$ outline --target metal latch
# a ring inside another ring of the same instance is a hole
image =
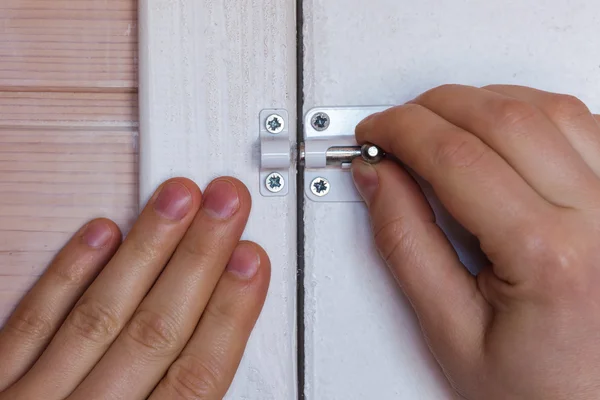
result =
[[[285,196],[295,184],[290,181],[293,176],[290,170],[298,164],[304,166],[305,195],[315,202],[358,202],[362,201],[354,185],[349,168],[354,158],[361,157],[368,162],[377,163],[385,156],[381,148],[373,145],[358,146],[354,138],[354,131],[357,124],[371,114],[385,110],[388,106],[377,107],[352,107],[316,108],[309,111],[305,118],[304,140],[297,149],[290,139],[288,113],[284,110],[274,109],[261,111],[260,118],[261,165],[260,179],[261,195],[266,196]]]

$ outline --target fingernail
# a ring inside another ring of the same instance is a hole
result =
[[[85,243],[89,246],[93,248],[99,249],[104,247],[109,244],[113,236],[113,232],[109,225],[103,221],[99,220],[92,222],[86,227],[82,236]]]
[[[178,182],[170,182],[164,186],[155,201],[154,206],[155,211],[167,219],[175,221],[180,220],[186,216],[190,212],[192,205],[192,197],[190,191],[182,184]]]
[[[370,115],[363,120],[357,125],[356,130],[369,130],[370,126],[374,120],[375,118],[379,113],[375,113]]]
[[[210,185],[206,191],[203,206],[204,210],[213,216],[220,219],[226,219],[234,215],[237,211],[239,209],[240,203],[238,192],[234,184],[227,180],[217,180]]]
[[[234,251],[228,264],[227,269],[230,272],[243,279],[248,280],[255,276],[260,266],[260,256],[252,246],[248,244],[240,244]]]
[[[357,160],[352,165],[352,175],[356,186],[359,192],[367,204],[370,204],[379,186],[379,180],[377,172],[373,166],[361,160]]]

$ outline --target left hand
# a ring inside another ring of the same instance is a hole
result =
[[[203,196],[195,183],[179,177],[161,185],[122,244],[120,231],[113,222],[103,219],[93,221],[82,228],[62,250],[36,285],[25,297],[0,332],[0,400],[33,399],[55,400],[128,399],[221,399],[228,390],[242,356],[248,338],[264,302],[269,284],[270,262],[264,250],[254,243],[240,241],[251,207],[250,193],[242,183],[232,178],[220,178],[213,182]]]

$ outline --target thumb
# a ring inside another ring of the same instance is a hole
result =
[[[491,314],[491,309],[479,290],[475,279],[460,262],[456,253],[442,231],[436,224],[434,215],[418,185],[406,171],[393,161],[386,160],[376,165],[371,165],[361,160],[355,160],[352,166],[352,173],[356,186],[367,203],[378,249],[392,271],[416,312],[423,331],[436,358],[443,366],[448,363],[464,363],[476,356],[488,320]]]

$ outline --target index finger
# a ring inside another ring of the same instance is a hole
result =
[[[452,124],[433,112],[417,104],[408,104],[390,109],[367,119],[356,128],[358,142],[370,142],[378,145],[388,152],[394,155],[430,183],[443,204],[454,217],[466,228],[480,239],[484,250],[494,243],[504,242],[508,239],[523,233],[521,227],[525,224],[540,226],[539,222],[553,207],[535,192],[496,152],[471,133]]]

